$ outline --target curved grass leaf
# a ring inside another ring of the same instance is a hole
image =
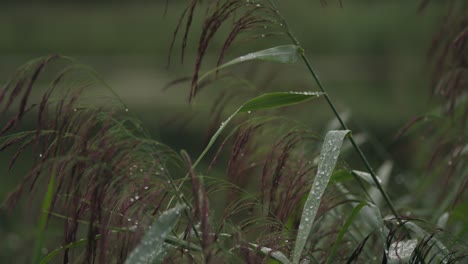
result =
[[[166,253],[164,246],[165,239],[169,234],[176,224],[178,220],[182,210],[184,210],[184,206],[179,206],[166,211],[152,224],[151,228],[143,237],[138,246],[134,249],[126,260],[125,264],[154,263],[161,263]]]
[[[194,169],[214,143],[224,129],[231,120],[235,116],[239,113],[249,113],[252,111],[267,109],[272,109],[296,104],[318,97],[324,94],[320,92],[277,92],[273,93],[269,93],[261,95],[250,100],[245,103],[241,106],[230,116],[223,122],[215,133],[211,138],[209,142],[203,151],[193,165]]]
[[[341,229],[335,241],[331,251],[327,259],[327,264],[332,263],[336,254],[338,248],[344,235],[348,229],[349,227],[353,222],[356,217],[360,212],[362,208],[368,205],[367,202],[362,202],[355,206],[354,208]]]
[[[320,155],[317,173],[310,192],[305,204],[304,207],[294,250],[293,261],[295,264],[299,263],[302,253],[311,230],[320,204],[321,198],[327,186],[337,161],[344,138],[351,131],[347,130],[337,130],[333,131],[329,131],[326,136],[324,141]]]
[[[370,173],[362,171],[354,170],[353,169],[352,173],[362,179],[369,184],[374,186],[376,185]],[[380,184],[382,181],[378,175],[377,174],[377,178]]]
[[[88,240],[86,239],[80,239],[80,240],[73,242],[55,249],[46,255],[39,263],[40,264],[44,264],[48,263],[58,254],[62,251],[66,249],[69,249],[83,246],[84,248],[88,242]],[[96,240],[100,238],[102,236],[98,235],[94,237]]]
[[[43,200],[41,214],[39,220],[35,245],[33,263],[38,263],[42,256],[41,250],[44,243],[45,237],[45,229],[47,224],[48,214],[50,208],[52,203],[55,186],[56,175],[53,171],[50,177],[45,196]]]
[[[285,63],[292,63],[296,62],[303,52],[303,50],[301,47],[294,45],[284,45],[251,53],[241,56],[226,63],[214,69],[209,71],[202,76],[198,79],[198,83],[210,75],[221,69],[240,63],[245,61],[256,60],[270,61],[274,62]]]

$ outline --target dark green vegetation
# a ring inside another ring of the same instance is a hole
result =
[[[426,14],[417,16],[417,7],[399,1],[381,6],[364,1],[341,8],[337,2],[326,8],[309,1],[298,1],[297,6],[276,5],[271,1],[244,1],[228,0],[211,3],[192,1],[169,4],[166,19],[154,18],[164,12],[164,4],[143,8],[116,8],[109,11],[103,6],[84,16],[71,16],[69,7],[46,9],[34,6],[21,11],[21,18],[14,20],[18,7],[5,5],[3,31],[11,37],[0,43],[5,52],[20,52],[2,61],[2,75],[18,57],[57,51],[76,57],[87,54],[81,61],[54,55],[31,61],[6,77],[0,92],[0,133],[1,165],[13,168],[3,179],[2,194],[9,191],[2,208],[2,262],[178,263],[182,262],[209,263],[374,263],[456,263],[466,261],[467,248],[466,151],[466,4],[455,0],[422,8]],[[179,76],[149,77],[145,70],[157,60],[162,70],[170,52],[171,69],[176,68]],[[119,58],[127,64],[108,82],[101,79],[117,61],[113,56],[125,50],[137,60]],[[427,49],[434,67],[423,68]],[[176,28],[175,43],[169,50],[172,29]],[[136,86],[146,87],[140,96],[134,90]],[[444,26],[436,35],[433,22]],[[33,49],[25,44],[25,36],[31,38]],[[369,133],[361,133],[361,127],[368,127]],[[138,27],[139,23],[159,26]],[[119,11],[125,18],[114,18]]]

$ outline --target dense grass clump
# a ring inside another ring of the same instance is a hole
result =
[[[179,152],[153,139],[114,91],[92,69],[66,57],[56,55],[34,60],[21,67],[0,90],[0,150],[15,149],[10,165],[12,169],[19,156],[31,153],[32,167],[18,186],[6,199],[3,206],[13,209],[24,196],[42,200],[39,212],[33,250],[29,253],[32,263],[62,262],[67,263],[378,263],[461,263],[468,261],[466,199],[466,120],[467,116],[466,85],[466,19],[460,9],[467,11],[467,5],[454,0],[441,32],[436,37],[431,53],[436,61],[432,93],[441,96],[440,108],[411,121],[397,133],[395,145],[404,137],[416,142],[411,150],[420,165],[404,173],[414,177],[403,186],[395,186],[391,159],[374,170],[359,141],[335,106],[302,47],[274,1],[244,1],[234,0],[204,1],[190,0],[176,25],[169,53],[169,60],[180,35],[182,62],[198,9],[204,14],[192,76],[171,82],[168,86],[190,82],[189,102],[193,103],[201,89],[208,89],[208,84],[224,78],[226,69],[254,61],[288,64],[301,62],[318,90],[268,92],[264,86],[254,91],[262,93],[241,103],[221,122],[229,96],[222,94],[213,104],[213,124],[207,145],[199,155],[190,155],[185,149]],[[310,107],[317,100],[323,100],[334,119],[323,134],[314,132],[305,124],[287,116],[272,114],[274,110],[306,105]],[[234,42],[274,36],[280,36],[281,44],[255,51],[227,61],[228,51]],[[201,75],[204,59],[216,34],[227,32],[212,70]],[[58,221],[64,227],[59,240],[46,232],[49,224]],[[44,253],[41,248],[54,242],[55,250]],[[33,130],[24,126],[26,119],[37,124]],[[104,97],[97,97],[95,91],[106,93]],[[254,85],[237,77],[240,83]]]

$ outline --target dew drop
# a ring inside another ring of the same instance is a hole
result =
[[[127,108],[126,107],[125,112],[128,112],[130,110]]]
[[[130,218],[126,219],[129,221],[127,222],[131,222],[132,219]]]
[[[140,197],[137,195],[135,196],[135,200],[139,200]]]
[[[246,112],[249,114],[252,112],[250,111]]]
[[[147,186],[145,186],[144,189],[146,190],[150,187]]]
[[[265,36],[265,34],[262,34],[261,37],[264,38]]]
[[[258,7],[261,7],[261,5],[259,4],[255,5]]]
[[[75,112],[77,112],[77,109],[75,108],[72,110]]]
[[[42,153],[40,153],[39,156],[41,159],[43,157]]]

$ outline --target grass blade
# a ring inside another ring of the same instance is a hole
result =
[[[241,106],[230,116],[223,122],[215,133],[211,138],[209,142],[203,151],[193,165],[194,169],[214,143],[224,129],[231,120],[235,116],[239,113],[249,113],[252,111],[267,109],[272,109],[296,104],[301,103],[314,98],[317,98],[324,94],[319,92],[277,92],[273,93],[269,93],[261,95],[250,100],[245,103]]]
[[[37,237],[35,243],[35,248],[33,260],[33,263],[38,263],[41,258],[42,254],[41,252],[45,237],[45,234],[44,234],[47,223],[48,215],[52,202],[55,186],[55,177],[56,175],[54,171],[53,171],[49,181],[46,194],[43,201],[41,215],[39,221],[37,233]]]
[[[56,255],[60,253],[64,250],[83,246],[84,248],[88,242],[88,240],[86,239],[81,239],[79,240],[60,247],[54,250],[44,257],[39,263],[40,264],[45,264],[50,262]],[[96,240],[100,238],[100,234],[95,237]]]
[[[353,222],[356,217],[360,212],[362,208],[368,205],[367,202],[362,202],[355,206],[350,215],[341,229],[337,237],[330,253],[327,259],[327,264],[332,263],[336,254],[339,245],[344,235],[348,229],[349,227]]]
[[[175,226],[184,207],[180,206],[181,207],[176,207],[166,211],[153,223],[150,230],[145,234],[140,243],[131,253],[124,263],[128,264],[151,263],[158,263],[162,262],[164,255],[165,257],[166,252],[163,246],[166,238],[174,227]]]
[[[258,60],[275,62],[284,63],[292,63],[296,62],[303,52],[303,50],[301,47],[294,45],[284,45],[251,53],[241,56],[215,68],[209,71],[202,76],[198,79],[198,83],[210,75],[222,69],[242,62],[254,60]]]
[[[295,264],[299,263],[301,256],[315,219],[322,196],[325,191],[338,158],[343,141],[346,135],[350,134],[350,130],[337,130],[333,131],[329,131],[326,136],[321,150],[317,174],[308,197],[305,203],[294,250],[293,261]]]

